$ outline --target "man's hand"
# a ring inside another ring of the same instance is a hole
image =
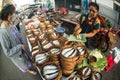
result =
[[[75,37],[78,37],[76,38],[81,40],[86,39],[86,33],[82,33],[84,34],[79,34]]]
[[[80,29],[80,25],[81,24],[77,23],[75,28],[74,31],[76,31],[79,27]]]

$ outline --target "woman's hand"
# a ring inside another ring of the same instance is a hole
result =
[[[24,46],[22,43],[21,48],[24,50],[26,50],[25,44]]]

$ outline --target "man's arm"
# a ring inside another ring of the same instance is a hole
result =
[[[86,37],[89,38],[95,36],[97,32],[98,34],[99,30],[94,30],[91,32],[86,34]]]

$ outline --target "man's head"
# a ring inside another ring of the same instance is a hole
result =
[[[89,16],[92,17],[96,17],[99,11],[99,5],[93,2],[92,1],[89,5]]]

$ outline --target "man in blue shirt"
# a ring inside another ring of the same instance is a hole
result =
[[[76,32],[80,27],[82,29],[81,34],[78,34],[77,37],[79,39],[82,33],[83,34],[84,34],[87,39],[86,45],[89,49],[89,45],[90,39],[91,38],[96,35],[97,32],[98,34],[100,27],[100,21],[97,17],[99,11],[99,7],[98,4],[97,4],[93,2],[92,1],[89,5],[89,9],[88,13],[84,14],[82,14],[79,20],[79,23],[76,25],[75,30]]]

